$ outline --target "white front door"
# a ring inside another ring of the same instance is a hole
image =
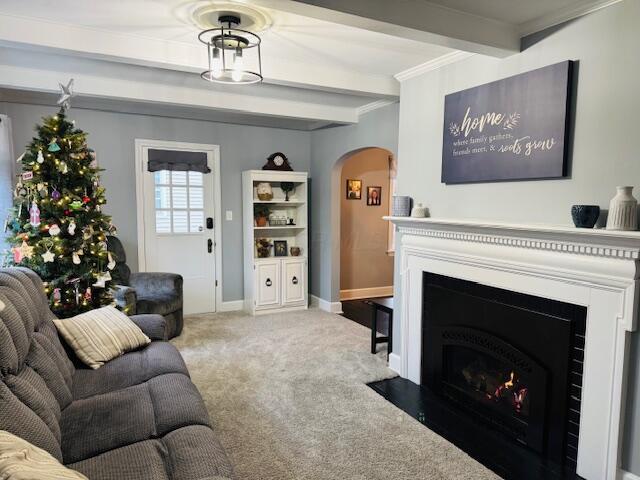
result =
[[[142,216],[143,224],[142,231],[143,243],[139,245],[140,271],[178,273],[184,278],[184,314],[216,312],[216,224],[215,220],[216,208],[215,176],[220,174],[217,168],[217,149],[190,148],[187,143],[139,141],[137,154],[142,158],[139,162],[142,192]],[[176,151],[191,151],[206,152],[210,173],[162,170],[151,173],[147,170],[149,148]]]

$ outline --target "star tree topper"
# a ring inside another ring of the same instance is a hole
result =
[[[65,110],[70,109],[70,99],[74,96],[73,89],[73,85],[74,81],[72,77],[69,81],[66,86],[60,83],[59,86],[61,90],[60,98],[58,99],[57,104],[61,106]]]

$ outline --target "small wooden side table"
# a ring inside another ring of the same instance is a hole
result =
[[[387,297],[385,298],[375,298],[365,300],[365,302],[372,307],[372,312],[371,347],[371,353],[375,355],[377,348],[377,344],[387,342],[387,359],[392,350],[393,315],[393,297]],[[388,332],[387,336],[377,336],[377,320],[379,312],[384,312],[388,314],[389,321],[388,328]]]

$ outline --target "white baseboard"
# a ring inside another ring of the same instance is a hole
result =
[[[401,360],[400,356],[394,353],[390,353],[389,356],[388,364],[389,368],[399,374],[400,374],[401,366]]]
[[[627,471],[621,470],[618,476],[621,480],[640,480],[640,476],[637,475]]]
[[[385,286],[381,287],[375,287],[356,289],[350,289],[340,290],[340,297],[341,301],[367,298],[384,297],[389,296],[393,296],[393,286]]]
[[[330,302],[314,295],[309,295],[310,301],[310,306],[320,308],[320,309],[330,313],[341,314],[342,312],[342,302]]]
[[[244,306],[244,301],[242,300],[239,300],[235,301],[223,301],[219,310],[219,312],[223,312],[238,311],[243,310]]]

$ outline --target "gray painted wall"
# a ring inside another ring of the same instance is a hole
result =
[[[503,221],[564,224],[570,224],[570,205],[578,203],[599,204],[604,209],[615,192],[615,185],[640,185],[640,157],[637,146],[637,118],[640,107],[638,80],[640,76],[640,55],[636,52],[640,41],[640,1],[622,2],[525,40],[526,49],[521,53],[502,60],[476,56],[404,82],[401,87],[399,151],[398,193],[410,195],[428,206],[433,217],[472,218]],[[444,95],[568,59],[579,61],[574,143],[570,178],[564,180],[515,182],[446,186],[440,182]],[[626,426],[626,441],[623,467],[640,475],[640,374],[638,352],[640,335],[636,333],[634,340]],[[395,314],[394,350],[399,349],[400,315]]]
[[[341,189],[340,175],[341,167],[338,163],[349,153],[365,147],[381,147],[396,155],[398,144],[398,104],[392,104],[369,113],[362,116],[358,124],[313,131],[311,135],[311,225],[310,293],[325,300],[333,302],[339,301],[340,275],[340,197],[336,192]]]
[[[261,168],[267,156],[276,151],[282,151],[288,156],[295,170],[309,171],[310,155],[310,132],[236,125],[162,117],[107,112],[71,108],[69,117],[76,120],[77,126],[89,133],[87,144],[96,151],[100,167],[106,169],[102,176],[102,184],[106,187],[107,205],[104,211],[112,216],[126,250],[129,264],[133,269],[137,268],[137,230],[134,162],[134,139],[139,138],[213,144],[220,145],[222,178],[222,189],[223,301],[243,300],[241,177],[242,170]],[[18,156],[34,134],[34,126],[43,116],[56,113],[56,109],[34,105],[10,103],[0,103],[0,113],[5,113],[12,119],[13,127],[14,150]],[[233,210],[233,221],[224,221],[225,210]]]

